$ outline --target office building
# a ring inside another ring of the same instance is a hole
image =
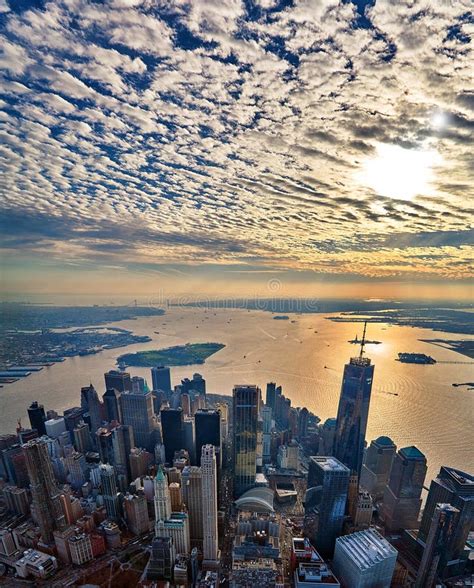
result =
[[[432,588],[439,573],[443,574],[447,567],[449,562],[459,558],[460,553],[454,554],[453,551],[459,519],[460,511],[450,504],[446,504],[438,503],[435,508],[426,540],[422,558],[416,579],[415,588]]]
[[[132,450],[135,446],[133,427],[129,425],[121,425],[112,429],[112,439],[113,453],[114,457],[113,462],[118,476],[121,476],[125,478],[127,482],[133,481],[130,460],[130,455]]]
[[[385,489],[382,512],[386,528],[390,531],[396,531],[404,529],[418,529],[418,517],[422,502],[421,495],[427,469],[426,458],[415,446],[400,448],[394,459],[388,484]]]
[[[63,416],[65,423],[67,431],[71,434],[71,439],[73,434],[74,429],[83,421],[84,415],[84,410],[80,407],[72,407],[64,411]]]
[[[10,530],[4,529],[0,529],[0,554],[5,555],[8,557],[15,553],[17,549],[13,536],[13,534]]]
[[[333,588],[340,588],[340,583],[331,571],[326,563],[317,561],[315,562],[299,563],[297,569],[295,570],[293,579],[295,588],[323,588],[330,585]]]
[[[86,481],[86,476],[88,469],[85,457],[83,454],[74,451],[65,458],[65,464],[69,474],[69,483],[74,490],[78,491]]]
[[[26,444],[22,447],[26,460],[26,465],[29,478],[33,505],[42,537],[45,542],[53,542],[53,530],[63,530],[66,525],[65,518],[61,507],[60,496],[46,444],[44,441],[35,439]]]
[[[373,497],[375,501],[382,500],[385,488],[388,483],[392,465],[396,452],[396,446],[390,438],[385,436],[381,436],[371,442],[370,446],[367,449],[362,467],[360,479],[360,486],[369,492]]]
[[[151,369],[152,381],[152,386],[154,391],[160,390],[166,393],[166,395],[171,395],[171,385],[170,368],[163,366],[158,366]]]
[[[3,490],[3,494],[6,504],[6,506],[9,511],[19,515],[23,515],[27,516],[30,512],[30,506],[27,491],[25,488],[20,488],[16,486],[6,486]]]
[[[184,512],[172,512],[168,520],[161,520],[157,521],[155,529],[157,537],[170,537],[172,540],[177,554],[181,554],[188,555],[190,552],[190,539],[188,514]]]
[[[438,504],[450,504],[460,512],[456,519],[456,526],[448,543],[443,539],[445,546],[445,551],[438,568],[439,575],[443,578],[462,574],[465,561],[463,551],[473,525],[474,515],[474,476],[453,468],[443,466],[437,476],[431,483],[422,518],[418,535],[418,542],[422,545],[428,542],[428,538]]]
[[[143,476],[148,473],[148,469],[153,459],[153,455],[142,448],[132,448],[129,457],[130,466],[131,474],[131,480],[134,480]]]
[[[217,476],[216,449],[214,445],[209,444],[202,446],[201,457],[202,483],[203,511],[203,564],[207,567],[214,567],[218,566],[218,553],[217,496]]]
[[[81,387],[81,407],[84,411],[84,420],[88,419],[91,432],[94,435],[97,429],[101,426],[103,419],[103,406],[100,401],[97,392],[91,383],[88,387]]]
[[[216,461],[218,468],[221,463],[221,415],[217,410],[205,409],[200,409],[194,414],[195,426],[195,443],[196,449],[197,465],[201,465],[202,446],[209,444],[214,446],[216,450]]]
[[[118,520],[121,513],[119,496],[117,489],[114,466],[106,464],[100,464],[99,467],[101,491],[108,518],[112,520]]]
[[[287,445],[280,445],[278,452],[277,461],[278,467],[281,469],[287,469],[297,471],[299,467],[299,446],[296,442],[292,441]]]
[[[87,562],[92,560],[94,558],[90,536],[89,534],[78,532],[69,538],[68,541],[71,559],[71,562],[76,565],[82,565]]]
[[[126,392],[120,395],[120,399],[122,418],[122,424],[133,427],[134,440],[137,447],[141,447],[146,449],[150,449],[154,446],[153,441],[153,433],[155,426],[152,392]]]
[[[337,416],[333,455],[353,472],[360,476],[362,465],[369,408],[374,372],[374,368],[369,358],[362,357],[365,338],[365,326],[361,347],[361,351],[359,356],[350,359],[349,363],[345,365]]]
[[[175,559],[175,551],[171,537],[155,537],[152,542],[151,554],[149,562],[146,569],[146,576],[147,580],[152,582],[163,581],[171,582],[172,576],[173,563]]]
[[[58,567],[57,561],[55,557],[33,549],[27,549],[23,554],[21,558],[15,562],[14,566],[16,572],[20,578],[26,578],[33,577],[40,580],[44,580],[54,575]]]
[[[183,448],[187,451],[191,465],[196,465],[196,451],[195,428],[195,423],[194,418],[185,416],[183,419]],[[175,451],[175,456],[177,455]]]
[[[358,491],[358,493],[353,512],[350,513],[353,519],[353,523],[356,530],[362,530],[370,526],[372,520],[373,510],[373,502],[370,494],[364,490]]]
[[[311,456],[308,475],[308,488],[305,500],[305,526],[309,537],[319,552],[324,556],[332,555],[336,538],[341,534],[343,525],[347,498],[350,470],[335,458],[330,457]]]
[[[121,394],[125,392],[131,392],[132,390],[131,378],[129,373],[115,370],[111,370],[104,374],[105,384],[106,390],[114,389]]]
[[[113,436],[111,431],[104,427],[100,427],[95,433],[96,439],[96,446],[102,463],[108,463],[113,465],[115,462],[114,450],[113,445]]]
[[[39,435],[45,435],[46,431],[44,423],[46,419],[45,411],[44,406],[36,401],[31,403],[28,409],[28,414],[30,422],[32,428],[37,430]]]
[[[194,466],[187,466],[182,470],[181,485],[183,500],[189,514],[190,541],[192,546],[196,547],[202,551],[203,545],[203,499],[202,472],[200,467]]]
[[[77,451],[84,454],[91,450],[92,446],[90,434],[90,429],[88,424],[84,422],[80,422],[73,430],[73,442],[75,447]]]
[[[344,588],[390,588],[397,557],[397,550],[383,537],[375,529],[371,528],[363,531],[339,537],[336,542],[333,564],[334,570]]]
[[[234,457],[233,461],[234,465],[234,495],[238,497],[253,486],[255,485],[256,469],[257,435],[258,409],[260,402],[260,389],[254,385],[246,385],[244,386],[235,386],[233,390],[233,445]]]
[[[64,418],[60,417],[59,418],[46,420],[44,424],[46,430],[46,434],[53,439],[57,439],[62,433],[66,432],[66,426]]]
[[[176,482],[171,482],[169,485],[170,498],[171,502],[171,508],[173,512],[179,512],[183,510],[183,502],[181,488],[180,484]]]
[[[149,391],[147,384],[144,378],[137,376],[133,376],[131,379],[132,388],[132,392],[135,394],[144,394],[144,393]]]
[[[156,524],[160,521],[169,519],[171,512],[171,500],[167,478],[163,471],[162,467],[158,466],[157,473],[154,480],[154,502],[155,518]]]
[[[133,534],[138,535],[149,532],[150,530],[150,522],[148,514],[147,500],[143,494],[127,494],[124,498],[123,504],[125,517],[128,527]]]
[[[102,397],[104,407],[105,415],[105,419],[110,423],[114,421],[118,422],[122,422],[121,412],[119,399],[121,393],[114,388],[108,388]]]
[[[267,383],[266,390],[266,401],[265,403],[267,407],[271,408],[273,412],[275,408],[276,388],[276,383],[272,382],[269,383]]]
[[[328,456],[333,454],[334,446],[334,442],[337,420],[334,418],[329,418],[321,425],[319,425],[319,442],[317,455],[321,456]]]
[[[165,449],[166,462],[172,465],[175,452],[181,450],[184,446],[183,419],[183,413],[181,408],[173,409],[166,408],[161,411],[161,422],[163,442]]]

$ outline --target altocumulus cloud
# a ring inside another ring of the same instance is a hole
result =
[[[0,0],[2,97],[0,158],[5,250],[40,258],[47,246],[51,259],[93,261],[98,264],[223,264],[244,270],[250,260],[259,259],[262,267],[370,276],[418,276],[461,278],[471,276],[472,241],[467,238],[473,118],[470,2],[386,1],[350,3],[336,0],[266,1],[251,3],[235,0],[111,0],[107,2],[72,0],[36,2]],[[407,200],[387,197],[358,182],[358,172],[382,143],[417,150],[428,145],[442,156],[431,191]],[[446,125],[433,125],[434,114],[442,112]]]

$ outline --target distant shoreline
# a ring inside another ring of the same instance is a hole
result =
[[[133,353],[125,354],[117,358],[117,364],[123,364],[128,367],[152,367],[160,365],[171,366],[183,366],[197,364],[204,364],[206,359],[219,351],[226,346],[221,343],[200,343],[192,344],[188,344],[171,347],[163,349],[145,351]]]

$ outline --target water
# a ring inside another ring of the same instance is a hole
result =
[[[14,430],[19,416],[24,426],[29,426],[26,410],[31,400],[38,400],[48,409],[62,410],[80,403],[80,387],[92,382],[101,395],[104,390],[104,372],[116,367],[116,356],[132,351],[160,348],[181,344],[213,341],[226,344],[225,348],[207,360],[204,365],[172,368],[173,385],[197,371],[206,378],[208,392],[231,395],[233,385],[247,383],[260,385],[264,394],[267,381],[274,381],[283,386],[283,393],[291,398],[293,406],[306,406],[323,420],[336,415],[344,363],[360,348],[347,342],[361,332],[361,325],[354,323],[335,323],[325,319],[323,315],[289,315],[294,322],[273,319],[271,313],[242,310],[213,310],[170,308],[165,315],[121,322],[114,325],[154,338],[151,342],[103,352],[96,355],[72,358],[0,389],[0,430],[3,434]],[[466,337],[420,329],[369,323],[367,337],[384,343],[367,346],[367,354],[376,366],[367,435],[368,442],[382,434],[390,436],[399,447],[415,444],[428,458],[428,480],[435,476],[442,464],[470,471],[474,471],[473,441],[474,392],[464,387],[452,388],[452,383],[474,381],[474,364],[468,365],[468,357],[417,340],[440,338],[453,339]],[[439,361],[459,361],[467,364],[412,365],[395,361],[398,352],[421,352],[432,356]],[[130,368],[132,375],[144,376],[151,383],[150,371],[144,368]]]

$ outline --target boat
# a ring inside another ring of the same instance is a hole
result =
[[[398,353],[398,361],[403,363],[426,364],[436,364],[436,360],[432,357],[422,353]]]
[[[354,339],[347,341],[352,344],[356,344],[360,345],[361,344],[361,340],[359,340],[357,334],[356,337]],[[383,343],[381,341],[373,340],[367,340],[366,338],[365,343],[366,344],[379,344]]]

